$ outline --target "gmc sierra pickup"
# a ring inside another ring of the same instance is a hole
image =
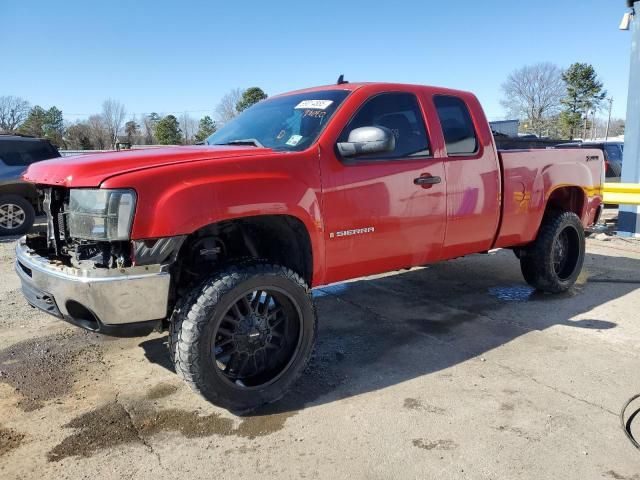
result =
[[[569,289],[581,271],[585,251],[584,228],[596,222],[601,209],[604,169],[600,151],[586,149],[497,151],[484,113],[474,94],[442,88],[384,83],[341,83],[278,95],[255,104],[208,138],[205,145],[117,152],[39,162],[30,166],[24,177],[38,187],[49,223],[46,234],[30,234],[18,241],[16,267],[27,302],[51,314],[90,330],[118,334],[169,328],[169,352],[179,375],[211,402],[233,410],[245,410],[279,399],[303,370],[311,354],[316,334],[316,317],[310,288],[361,276],[418,266],[497,248],[514,249],[526,281],[540,291],[559,292]]]

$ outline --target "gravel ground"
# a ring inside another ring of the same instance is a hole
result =
[[[317,350],[307,373],[282,402],[250,416],[236,417],[201,400],[177,379],[168,362],[164,333],[141,338],[116,339],[85,332],[30,308],[22,298],[13,268],[13,239],[0,239],[0,479],[132,478],[275,478],[594,479],[640,480],[640,453],[630,445],[619,426],[618,411],[627,398],[640,391],[638,339],[640,335],[640,242],[606,237],[607,241],[589,240],[585,271],[574,290],[558,297],[533,293],[522,280],[516,259],[509,250],[469,257],[431,266],[316,290],[320,327]]]

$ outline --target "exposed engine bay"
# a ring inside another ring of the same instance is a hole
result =
[[[113,242],[77,239],[70,236],[68,217],[70,190],[62,187],[46,187],[38,189],[45,214],[47,218],[47,227],[46,232],[34,233],[27,235],[26,242],[28,246],[41,256],[58,261],[68,266],[79,268],[124,268],[132,265],[131,242],[125,241],[117,241]]]

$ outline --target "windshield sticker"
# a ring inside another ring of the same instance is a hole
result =
[[[292,146],[296,146],[302,139],[303,137],[300,135],[293,135],[287,140],[286,145]]]
[[[313,109],[326,110],[333,102],[333,100],[304,100],[294,107],[296,109]]]

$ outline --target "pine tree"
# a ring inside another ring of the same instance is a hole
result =
[[[566,85],[567,93],[562,102],[564,109],[560,117],[563,133],[573,139],[578,131],[583,120],[589,111],[599,108],[602,101],[606,96],[606,92],[603,88],[603,83],[599,81],[593,66],[585,63],[573,63],[563,74],[563,79]]]
[[[204,116],[199,123],[199,129],[195,136],[196,142],[202,142],[217,130],[216,124],[210,116]]]
[[[236,104],[236,111],[241,112],[246,109],[258,102],[267,98],[267,94],[259,87],[251,87],[244,91],[240,100]]]
[[[168,115],[159,120],[155,129],[155,136],[159,145],[178,145],[182,143],[182,132],[179,127],[179,123],[177,119],[174,115]]]

